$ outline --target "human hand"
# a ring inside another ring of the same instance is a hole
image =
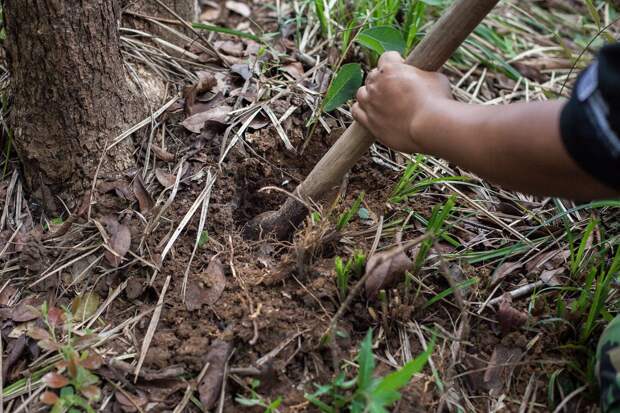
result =
[[[436,72],[423,71],[406,64],[401,56],[395,52],[387,52],[381,56],[377,68],[372,70],[368,76],[365,85],[359,89],[352,113],[354,118],[372,133],[379,141],[396,150],[407,153],[424,152],[425,141],[431,138],[434,123],[441,120],[441,111],[446,111],[445,102],[452,99],[449,81],[445,76]]]

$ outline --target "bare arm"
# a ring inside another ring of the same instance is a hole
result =
[[[378,69],[369,75],[366,86],[358,94],[358,103],[354,108],[354,116],[380,140],[389,146],[405,152],[422,152],[443,158],[473,172],[490,181],[509,188],[538,195],[558,196],[582,200],[617,196],[618,192],[605,186],[582,170],[566,151],[560,138],[559,119],[563,103],[559,101],[524,103],[495,106],[474,105],[453,101],[446,78],[439,74],[419,71],[401,63],[397,54],[385,54]]]

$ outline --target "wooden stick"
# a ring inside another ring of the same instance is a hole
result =
[[[427,71],[435,71],[439,69],[497,3],[499,0],[456,0],[453,4],[435,24],[430,31],[408,57],[405,63]],[[319,201],[338,188],[345,175],[367,151],[375,140],[371,133],[355,121],[322,158],[302,183],[294,191],[300,198]],[[292,230],[302,222],[307,213],[305,206],[290,197],[279,210],[261,214],[248,223],[243,234],[249,238],[255,238],[272,233],[279,239],[286,239]]]

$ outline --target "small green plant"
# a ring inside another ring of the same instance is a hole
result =
[[[366,258],[362,251],[356,251],[349,260],[345,264],[340,256],[335,257],[335,262],[336,282],[340,299],[344,300],[347,295],[349,286],[349,282],[351,275],[355,275],[357,277],[361,276],[364,270]]]
[[[458,183],[467,181],[468,178],[461,176],[447,176],[439,178],[434,178],[420,179],[419,165],[426,159],[423,155],[418,155],[413,162],[409,163],[398,182],[392,191],[389,198],[389,203],[398,204],[405,202],[410,198],[420,193],[425,189],[431,186],[447,183]]]
[[[586,258],[587,247],[593,233],[597,225],[597,221],[592,219],[588,224],[584,231],[580,242],[577,251],[574,250],[574,244],[572,234],[570,231],[566,231],[569,239],[570,261],[570,268],[572,276],[577,274],[577,273],[584,263],[584,259]]]
[[[198,246],[202,248],[203,247],[206,245],[209,239],[209,235],[208,231],[205,230],[201,232],[198,242]]]
[[[88,334],[78,339],[72,337],[71,313],[55,307],[48,308],[47,304],[43,304],[41,311],[47,330],[39,327],[33,327],[28,331],[28,335],[37,341],[38,346],[45,350],[58,352],[62,359],[54,365],[56,371],[51,371],[44,375],[41,380],[49,389],[40,396],[41,403],[51,406],[51,413],[78,412],[95,413],[91,403],[97,402],[101,396],[101,391],[99,386],[100,378],[92,372],[102,366],[103,360],[98,354],[92,351],[79,351],[75,348],[78,341],[84,340],[90,336]]]
[[[451,196],[443,206],[438,205],[434,208],[426,229],[427,233],[434,235],[432,237],[422,242],[415,260],[413,272],[415,273],[421,269],[436,239],[441,236],[443,231],[442,229],[446,220],[450,215],[455,205],[455,197]]]
[[[352,413],[370,412],[375,413],[388,413],[388,408],[401,398],[400,390],[408,384],[413,375],[421,371],[424,367],[433,351],[434,345],[434,338],[430,343],[426,351],[407,363],[398,370],[383,377],[374,377],[375,369],[375,362],[372,350],[372,330],[369,330],[360,347],[357,358],[358,368],[356,377],[348,381],[346,372],[340,372],[332,382],[326,385],[316,385],[317,389],[314,393],[305,395],[306,399],[323,413],[338,413],[346,410]]]
[[[339,216],[336,226],[336,231],[342,231],[349,223],[353,217],[357,214],[359,210],[365,195],[363,191],[353,203],[351,207],[346,211]]]
[[[281,404],[282,400],[281,396],[272,402],[266,401],[264,399],[256,390],[260,385],[260,381],[257,379],[253,379],[250,384],[250,396],[246,397],[241,395],[237,395],[235,401],[240,404],[247,407],[260,407],[265,408],[264,413],[279,413],[277,409]]]

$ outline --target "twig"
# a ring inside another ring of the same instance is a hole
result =
[[[564,409],[564,408],[568,403],[568,402],[580,393],[584,391],[588,386],[588,384],[587,384],[578,388],[572,392],[565,398],[562,401],[556,408],[553,412],[554,413],[558,413]]]
[[[141,368],[144,361],[152,339],[155,333],[157,326],[161,313],[163,306],[165,294],[168,288],[171,278],[170,274],[166,279],[163,287],[158,301],[149,325],[142,345],[140,357],[137,365],[135,371],[134,383],[137,381],[139,374]]]
[[[213,183],[209,172],[207,180],[207,192],[202,202],[202,206],[196,238],[192,252],[188,261],[184,275],[182,287],[182,297],[184,303],[186,298],[187,285],[192,262],[199,246],[203,231],[205,226],[209,204],[211,190],[213,186]],[[213,177],[213,182],[215,179]]]

